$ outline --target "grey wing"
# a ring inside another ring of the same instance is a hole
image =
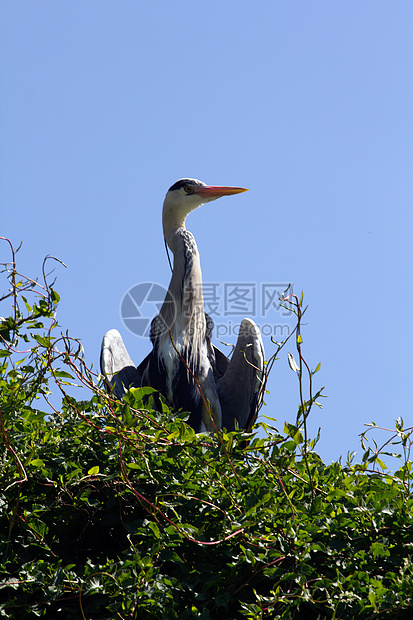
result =
[[[222,352],[216,347],[212,345],[211,338],[214,326],[214,322],[212,318],[205,312],[206,328],[206,332],[205,337],[207,345],[208,351],[208,357],[212,367],[215,381],[216,382],[223,376],[230,362],[229,358]]]
[[[141,387],[142,383],[142,379],[141,374],[135,366],[127,351],[120,333],[115,328],[107,332],[104,337],[102,343],[100,360],[101,372],[106,378],[112,389],[113,394],[119,399],[122,399],[125,391],[132,387]]]
[[[249,430],[256,416],[259,396],[262,385],[264,366],[264,348],[258,326],[250,319],[246,318],[242,320],[236,346],[233,354],[222,377],[217,380],[217,388],[222,411],[223,425],[228,430],[234,430],[235,426],[234,421],[237,420],[239,428]]]

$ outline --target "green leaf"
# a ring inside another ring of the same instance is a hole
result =
[[[40,468],[44,467],[44,461],[41,459],[37,458],[30,461],[29,465],[36,468]]]
[[[301,444],[304,440],[302,434],[298,428],[294,425],[286,422],[284,426],[284,433],[285,433],[293,439],[296,445]]]
[[[52,289],[50,289],[52,301],[56,304],[60,301],[60,296],[57,292]]]
[[[375,461],[383,470],[387,469],[387,467],[383,461],[378,457],[375,457]]]
[[[28,312],[31,313],[32,311],[32,307],[28,304],[27,299],[27,298],[22,295],[21,297],[23,301]]]
[[[74,377],[70,374],[64,371],[54,371],[55,376],[59,378],[65,378],[69,379],[74,380]]]
[[[87,473],[92,476],[95,475],[97,475],[99,472],[99,466],[95,466],[91,468],[90,468]]]
[[[33,339],[37,341],[40,345],[46,348],[49,348],[51,345],[50,338],[45,338],[37,334],[32,334]]]
[[[159,539],[160,537],[160,532],[158,527],[157,524],[151,521],[148,524],[149,529],[151,529],[155,536],[155,537]]]
[[[39,519],[37,519],[31,518],[29,522],[29,526],[32,529],[42,538],[46,535],[49,529],[45,523]]]
[[[373,542],[370,547],[370,551],[373,553],[374,557],[386,557],[390,556],[390,552],[388,548],[382,543],[378,542]]]

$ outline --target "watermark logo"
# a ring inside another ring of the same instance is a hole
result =
[[[120,312],[122,320],[127,329],[139,337],[149,337],[152,319],[159,314],[163,304],[170,305],[169,313],[167,312],[169,326],[164,321],[161,327],[158,323],[156,331],[161,332],[165,330],[169,330],[175,319],[175,304],[173,299],[168,290],[160,284],[147,282],[138,284],[132,287],[124,296],[121,303]]]
[[[292,332],[292,325],[287,321],[294,318],[292,312],[282,300],[287,296],[293,294],[293,285],[281,282],[272,283],[234,282],[207,282],[202,284],[202,296],[188,290],[188,300],[183,302],[183,307],[190,310],[183,313],[188,322],[189,328],[196,329],[198,311],[202,306],[202,298],[204,311],[212,318],[214,324],[212,336],[219,339],[238,335],[242,318],[248,317],[254,320],[264,337],[271,337],[277,340],[284,340]],[[162,315],[157,318],[152,325],[152,331],[155,336],[159,336],[172,327],[176,317],[176,306],[174,300],[168,290],[160,284],[147,282],[134,285],[123,297],[120,310],[121,317],[127,329],[139,337],[149,337],[152,320],[160,313],[161,307],[165,305]],[[200,308],[193,305],[195,299],[200,300]]]

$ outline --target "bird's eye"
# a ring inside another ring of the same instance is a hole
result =
[[[190,194],[194,191],[193,190],[191,186],[186,186],[185,185],[184,190],[186,194]]]

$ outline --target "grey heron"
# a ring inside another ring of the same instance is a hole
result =
[[[220,429],[234,430],[236,421],[239,428],[247,430],[255,416],[264,368],[264,349],[258,326],[248,317],[241,322],[237,343],[230,360],[210,342],[214,322],[205,312],[204,306],[201,269],[198,249],[194,237],[185,225],[188,214],[203,204],[221,197],[248,191],[239,187],[209,186],[195,179],[181,179],[171,186],[164,199],[162,219],[165,242],[173,254],[173,267],[168,292],[159,314],[152,321],[150,334],[153,350],[136,369],[118,331],[113,329],[107,332],[103,339],[101,353],[101,369],[117,398],[122,398],[125,389],[148,385],[160,392],[172,408],[190,413],[188,422],[196,432],[213,431],[215,426]]]

